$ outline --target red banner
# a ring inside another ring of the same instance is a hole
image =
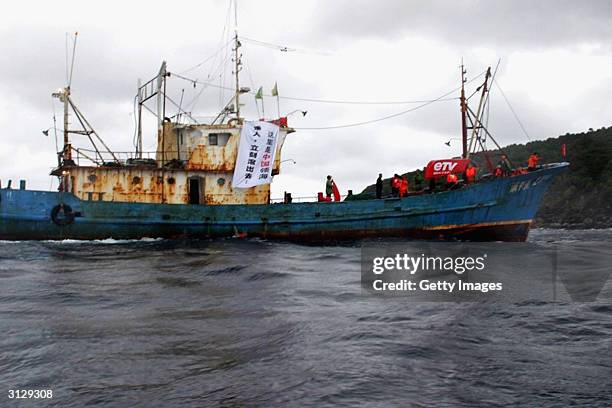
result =
[[[335,182],[333,182],[332,187],[334,199],[335,202],[340,201],[340,197],[341,198],[339,190]]]
[[[444,159],[440,160],[433,160],[429,162],[426,168],[424,177],[428,180],[433,178],[442,177],[452,173],[453,174],[462,174],[466,169],[471,160],[468,159]]]

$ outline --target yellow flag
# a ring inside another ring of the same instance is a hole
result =
[[[274,96],[278,96],[278,89],[276,81],[275,84],[271,92],[271,95]]]

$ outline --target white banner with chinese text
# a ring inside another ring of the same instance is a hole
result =
[[[249,188],[258,185],[271,183],[272,179],[272,170],[275,157],[277,143],[279,130],[278,126],[272,123],[260,121],[248,121],[243,124],[241,133],[237,159],[232,182],[233,188]]]

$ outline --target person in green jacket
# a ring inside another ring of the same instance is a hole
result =
[[[498,165],[501,169],[503,177],[504,176],[510,176],[512,172],[512,167],[510,162],[506,154],[502,154],[499,163],[498,161]]]
[[[333,193],[333,180],[330,174],[329,176],[328,174],[327,178],[325,191],[326,193],[326,197],[330,200]]]

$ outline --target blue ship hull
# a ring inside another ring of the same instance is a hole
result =
[[[556,176],[568,167],[567,163],[549,165],[526,174],[480,182],[456,190],[398,198],[330,203],[305,203],[258,205],[197,205],[151,204],[81,200],[69,193],[0,189],[0,240],[122,239],[157,238],[194,238],[242,236],[312,241],[394,236],[429,239],[452,239],[486,241],[524,241],[545,191]],[[67,222],[59,222],[52,210],[61,204],[69,205],[73,217]]]

